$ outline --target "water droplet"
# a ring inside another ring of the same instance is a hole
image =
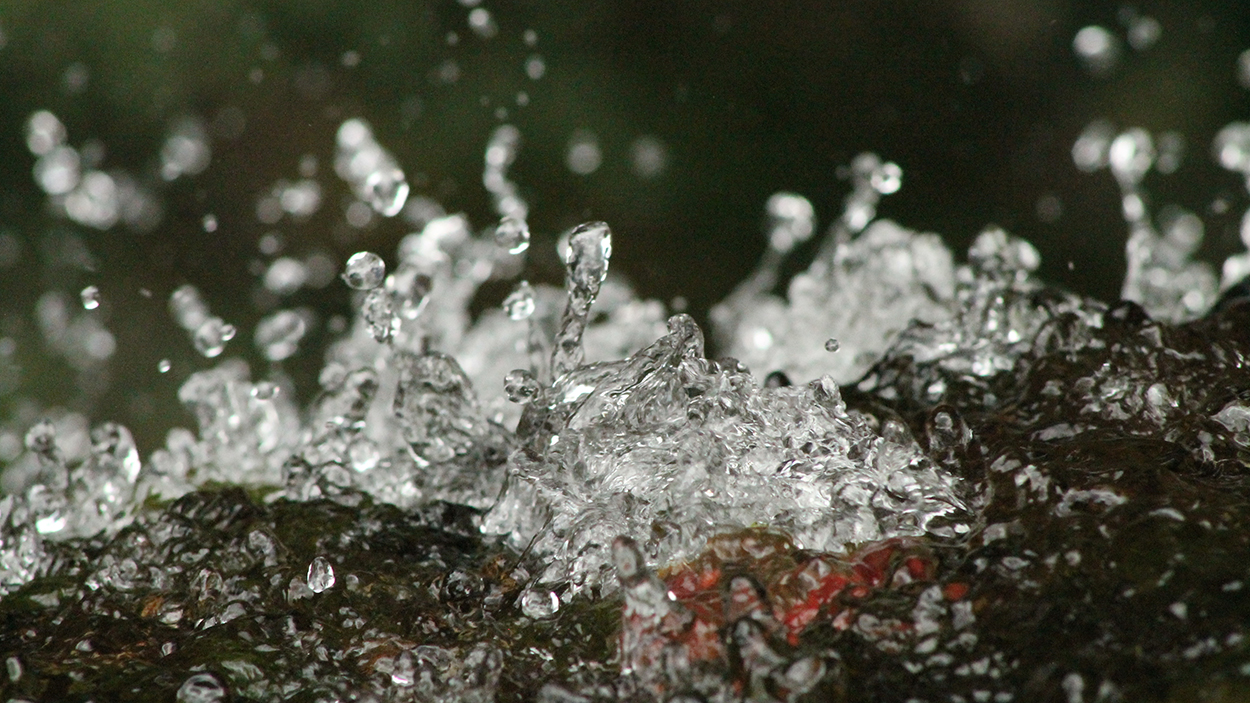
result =
[[[14,683],[18,682],[22,676],[23,670],[20,660],[16,657],[8,657],[6,660],[6,667],[7,673],[11,682]]]
[[[82,289],[80,296],[83,308],[87,310],[94,310],[98,308],[101,301],[100,292],[97,286],[91,285]]]
[[[526,222],[511,216],[502,218],[495,230],[494,236],[497,243],[511,254],[521,254],[528,249],[530,241],[530,233]]]
[[[1085,27],[1078,31],[1073,40],[1073,48],[1075,52],[1090,73],[1096,76],[1101,76],[1109,73],[1116,67],[1121,52],[1119,40],[1105,28],[1095,25]]]
[[[411,189],[406,182],[404,172],[396,167],[388,169],[380,169],[369,174],[364,183],[364,187],[369,203],[376,212],[388,217],[398,214],[402,210]]]
[[[1124,185],[1137,185],[1154,163],[1156,154],[1152,138],[1148,132],[1140,128],[1132,128],[1122,133],[1111,143],[1108,155],[1109,165],[1116,178]]]
[[[226,343],[235,337],[236,329],[216,316],[204,321],[195,332],[193,336],[193,343],[197,351],[206,358],[214,358],[220,355],[224,350]]]
[[[1215,138],[1213,145],[1215,153],[1221,165],[1226,169],[1250,174],[1250,123],[1242,122],[1233,122],[1222,128]]]
[[[883,195],[893,194],[901,188],[902,183],[902,169],[895,162],[886,162],[879,165],[870,175],[870,183],[874,190]]]
[[[358,290],[372,290],[381,285],[385,277],[386,266],[381,257],[374,253],[367,251],[362,251],[352,255],[348,260],[342,278],[351,287]]]
[[[769,245],[778,252],[785,253],[789,251],[797,244],[808,240],[815,230],[814,209],[809,201],[801,195],[785,192],[779,192],[771,195],[766,204],[766,210],[769,220]]]
[[[520,609],[524,615],[532,619],[541,620],[553,617],[558,611],[560,607],[560,599],[556,593],[540,588],[530,588],[523,593],[519,600]]]
[[[298,291],[306,283],[308,276],[307,268],[302,261],[289,257],[281,257],[272,262],[266,271],[263,280],[265,288],[278,295],[289,295]]]
[[[335,585],[335,575],[333,567],[324,557],[318,556],[309,565],[307,573],[307,584],[309,589],[316,593],[321,593]]]
[[[275,384],[269,381],[260,381],[254,385],[251,391],[251,395],[258,400],[265,401],[274,399],[279,394],[279,387]]]
[[[515,321],[525,320],[532,316],[536,308],[535,298],[533,289],[527,281],[521,281],[514,290],[503,302],[503,308],[508,317]]]
[[[203,216],[202,221],[202,228],[207,233],[213,233],[217,231],[218,227],[218,221],[215,215],[210,213]]]
[[[505,392],[511,402],[516,403],[528,403],[536,397],[540,390],[540,385],[530,370],[518,369],[508,373],[504,381]]]
[[[269,361],[280,361],[293,356],[306,332],[306,324],[302,316],[291,310],[282,310],[262,319],[257,325],[254,335],[255,344]]]
[[[1115,137],[1115,130],[1111,123],[1104,120],[1095,120],[1086,126],[1073,145],[1071,152],[1074,164],[1080,170],[1089,174],[1108,166],[1108,154],[1111,142]]]
[[[157,368],[159,373],[163,374],[168,372],[171,369],[172,365],[169,359],[161,359],[158,363]]]
[[[602,163],[602,153],[596,135],[588,130],[578,130],[574,134],[569,144],[566,156],[566,163],[569,170],[578,175],[588,175],[596,171]]]
[[[176,698],[177,703],[217,703],[226,699],[227,693],[223,684],[212,674],[204,672],[194,674],[184,681],[177,691]]]
[[[835,338],[830,338],[825,341],[824,346],[825,350],[830,353],[837,352],[840,347],[839,341]]]

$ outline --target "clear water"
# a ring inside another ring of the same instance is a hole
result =
[[[879,200],[902,187],[902,169],[867,153],[851,164],[852,191],[814,261],[776,294],[783,257],[815,233],[812,205],[799,195],[779,192],[765,203],[769,249],[757,270],[715,310],[713,336],[732,357],[708,359],[703,332],[690,317],[640,298],[609,273],[613,232],[601,221],[575,226],[561,241],[565,289],[518,283],[501,308],[470,315],[473,296],[487,280],[514,278],[529,248],[528,209],[508,175],[521,143],[516,127],[500,126],[489,140],[483,181],[502,220],[478,232],[463,215],[438,215],[401,242],[389,274],[381,257],[364,251],[348,259],[341,278],[358,293],[355,316],[327,356],[316,400],[297,408],[281,378],[257,381],[237,358],[187,376],[177,393],[198,427],[171,431],[165,446],[143,462],[126,427],[105,422],[84,435],[43,421],[29,428],[0,502],[0,595],[49,610],[73,606],[93,617],[160,623],[162,656],[244,632],[238,655],[174,682],[177,701],[223,700],[227,689],[276,700],[310,689],[330,697],[490,701],[519,672],[553,682],[534,691],[540,701],[620,699],[795,700],[846,688],[853,655],[893,682],[901,670],[973,700],[1009,701],[1027,676],[1000,589],[1054,595],[1093,553],[1132,571],[1117,594],[1096,593],[1109,612],[1149,590],[1175,639],[1150,655],[1231,666],[1243,643],[1238,594],[1244,581],[1216,555],[1190,562],[1180,548],[1141,564],[1133,530],[1236,532],[1245,523],[1215,489],[1238,493],[1250,441],[1246,354],[1235,286],[1245,254],[1227,260],[1224,283],[1192,256],[1202,240],[1201,222],[1180,209],[1150,214],[1141,183],[1161,157],[1145,130],[1084,134],[1073,155],[1084,169],[1110,168],[1120,188],[1129,235],[1123,305],[1111,307],[1051,288],[1034,276],[1041,260],[1033,245],[992,226],[978,236],[961,265],[940,238],[875,216]],[[42,110],[27,125],[36,182],[69,219],[102,229],[141,210],[144,195],[82,165],[58,118]],[[397,215],[409,195],[404,173],[362,120],[347,119],[338,130],[335,170],[378,216]],[[50,347],[83,369],[110,356],[111,336],[95,316],[100,289],[84,288],[81,309],[51,292],[39,302],[39,322]],[[169,298],[170,313],[203,357],[218,358],[237,333],[187,284]],[[177,122],[159,153],[167,181],[203,172],[211,157],[202,124]],[[308,325],[297,310],[277,310],[251,336],[269,362],[295,354]],[[1117,458],[1098,465],[1099,451],[1143,451],[1166,450],[1185,489],[1157,489],[1148,468],[1126,478]],[[1132,682],[1053,668],[1045,674],[1074,701],[1095,689],[1109,701]],[[1224,166],[1250,174],[1244,136],[1234,124],[1216,138]],[[590,174],[600,158],[593,134],[570,145],[569,167]],[[288,216],[315,209],[318,196],[286,185],[276,200]],[[10,686],[32,680],[29,649],[5,661]],[[307,271],[269,269],[264,286],[278,294]],[[78,632],[72,662],[86,662],[101,644]],[[844,632],[872,654],[824,645]],[[385,609],[401,607],[406,625],[386,623]],[[1039,460],[1050,446],[1070,447],[1069,456]],[[276,603],[299,615],[271,618]],[[416,577],[396,566],[410,557]]]

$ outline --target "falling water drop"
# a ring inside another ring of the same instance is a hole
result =
[[[307,573],[307,582],[309,589],[316,593],[321,593],[335,585],[335,575],[333,567],[323,556],[316,556],[309,566]]]
[[[837,352],[840,347],[839,341],[835,338],[830,338],[825,341],[824,346],[825,350],[830,353]]]
[[[158,372],[162,374],[167,373],[171,368],[171,363],[169,359],[161,359],[158,363]]]
[[[353,254],[348,260],[342,278],[351,288],[358,290],[371,290],[380,286],[385,278],[386,266],[381,257],[374,253],[367,251],[363,251]]]
[[[530,241],[530,232],[525,221],[515,217],[507,216],[500,221],[495,230],[494,236],[497,243],[511,254],[521,254],[528,249]]]
[[[809,239],[815,230],[814,209],[810,202],[804,197],[795,193],[779,192],[771,195],[766,204],[766,209],[769,219],[769,241],[772,248],[781,253],[786,253],[796,245]]]
[[[80,295],[83,308],[87,310],[94,310],[98,308],[101,301],[100,296],[100,292],[97,286],[91,285],[82,289]]]
[[[265,401],[274,399],[279,394],[279,387],[271,381],[260,381],[254,385],[251,391],[251,395],[258,400]]]
[[[514,290],[503,302],[503,308],[510,320],[519,321],[530,318],[535,311],[536,305],[533,287],[526,281],[521,281]]]
[[[235,337],[236,329],[217,317],[211,317],[203,322],[196,330],[193,336],[193,342],[196,349],[199,353],[207,358],[214,358],[220,355],[224,350],[226,343]]]
[[[368,196],[369,203],[375,211],[385,216],[390,217],[399,213],[405,203],[410,192],[410,188],[405,179],[403,171],[397,168],[375,170],[366,178],[364,184],[364,189]]]

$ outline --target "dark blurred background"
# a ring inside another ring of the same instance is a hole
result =
[[[625,274],[641,295],[669,301],[680,295],[699,320],[751,270],[764,248],[763,203],[775,190],[795,191],[813,201],[821,232],[837,216],[850,185],[836,174],[855,154],[870,149],[903,167],[903,189],[883,201],[879,213],[912,228],[940,232],[959,255],[982,226],[994,222],[1032,241],[1043,254],[1043,277],[1086,294],[1113,301],[1120,290],[1125,234],[1116,185],[1107,171],[1084,175],[1073,166],[1071,144],[1092,119],[1184,135],[1185,159],[1173,174],[1147,176],[1153,207],[1175,202],[1202,215],[1207,227],[1201,256],[1215,264],[1242,248],[1236,231],[1248,200],[1240,177],[1220,169],[1211,156],[1211,137],[1231,120],[1250,118],[1250,92],[1238,83],[1238,56],[1250,46],[1250,4],[1232,0],[1121,4],[1080,0],[935,0],[931,2],[816,0],[555,3],[532,0],[287,2],[115,0],[39,2],[0,1],[0,373],[0,466],[31,419],[55,406],[130,425],[147,455],[172,425],[192,423],[176,402],[176,389],[189,372],[215,363],[199,357],[166,311],[169,292],[187,281],[199,287],[213,311],[241,329],[227,354],[247,357],[260,376],[267,365],[250,342],[255,321],[278,307],[305,307],[319,322],[284,368],[305,396],[312,392],[335,315],[349,315],[350,296],[339,281],[275,297],[260,283],[268,263],[280,255],[340,263],[355,250],[374,249],[392,262],[397,241],[414,227],[401,217],[348,225],[349,188],[333,173],[334,135],[344,118],[363,116],[406,171],[414,190],[485,228],[496,218],[481,180],[485,142],[496,125],[516,124],[524,142],[511,176],[529,203],[534,240],[526,275],[531,281],[561,281],[553,240],[566,227],[587,219],[605,219],[615,230],[613,270]],[[161,206],[159,224],[144,233],[119,225],[102,231],[73,223],[49,210],[25,142],[26,119],[42,108],[63,120],[71,143],[149,188]],[[99,286],[103,305],[94,312],[115,337],[116,350],[107,363],[78,368],[48,348],[34,309],[50,288],[75,296],[86,284]],[[162,182],[159,154],[174,121],[189,114],[203,121],[211,140],[211,166],[198,175]],[[321,190],[321,206],[311,215],[261,222],[257,204],[282,179],[295,182],[312,170]],[[1074,52],[1074,35],[1089,24],[1103,26],[1115,39],[1114,61],[1095,71]],[[598,144],[598,168],[578,174],[567,164],[570,144]],[[790,257],[790,272],[806,267],[817,246],[813,240]],[[496,304],[508,287],[486,287],[478,305]]]

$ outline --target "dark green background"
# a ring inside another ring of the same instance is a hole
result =
[[[26,407],[59,404],[132,426],[146,455],[170,426],[191,422],[175,403],[176,386],[194,369],[208,367],[165,313],[168,292],[185,281],[200,286],[213,309],[242,330],[227,353],[248,356],[258,376],[266,372],[251,343],[251,329],[266,310],[253,304],[258,237],[277,228],[291,255],[329,248],[340,260],[362,248],[390,256],[408,227],[396,219],[355,234],[342,223],[346,186],[332,175],[333,135],[343,118],[363,115],[408,172],[416,194],[429,195],[483,227],[493,218],[481,181],[483,147],[503,105],[525,140],[512,175],[531,205],[535,243],[527,276],[533,281],[562,279],[552,248],[555,233],[583,219],[605,219],[615,230],[613,266],[649,297],[685,296],[699,319],[752,269],[763,248],[762,205],[770,193],[784,189],[803,193],[814,203],[822,231],[838,213],[847,189],[835,170],[861,150],[873,150],[904,168],[904,189],[883,202],[881,213],[911,227],[941,232],[958,252],[990,221],[1032,240],[1043,254],[1043,276],[1110,301],[1120,290],[1125,232],[1111,175],[1081,175],[1071,163],[1070,144],[1092,118],[1185,134],[1190,149],[1178,173],[1146,179],[1155,206],[1174,201],[1203,215],[1208,229],[1202,255],[1216,264],[1240,248],[1235,229],[1248,200],[1238,177],[1218,169],[1210,155],[1210,139],[1227,121],[1250,118],[1250,93],[1235,81],[1236,56],[1250,45],[1250,4],[1231,1],[1146,3],[1135,6],[1162,23],[1161,41],[1143,54],[1126,49],[1120,68],[1105,79],[1088,76],[1072,52],[1072,38],[1080,27],[1096,22],[1123,36],[1116,3],[1059,0],[560,2],[484,2],[500,31],[487,41],[469,31],[466,8],[454,2],[245,2],[225,0],[0,1],[0,227],[25,243],[18,265],[0,272],[0,334],[18,341],[0,381],[0,425]],[[72,145],[99,138],[107,148],[106,165],[154,181],[157,155],[170,121],[183,113],[212,117],[231,105],[244,111],[247,126],[237,141],[215,141],[210,170],[164,190],[165,220],[152,234],[87,230],[47,214],[22,137],[25,119],[34,109],[49,108],[67,124]],[[85,396],[67,365],[45,353],[31,313],[39,294],[52,286],[74,292],[99,284],[106,304],[98,311],[119,340],[106,392]],[[255,219],[255,199],[280,178],[294,179],[303,153],[318,156],[324,206],[307,223],[264,226]],[[604,166],[585,178],[568,172],[563,154],[574,129],[594,130],[604,151]],[[655,180],[640,180],[629,167],[629,144],[645,133],[666,143],[670,167]],[[96,259],[95,272],[51,265],[43,251],[58,232],[79,236]],[[316,331],[286,368],[305,395],[311,391],[328,333]],[[301,293],[288,302],[330,314],[349,312],[348,290],[339,284]],[[1038,198],[1049,193],[1063,202],[1062,218],[1046,224],[1035,214]],[[65,90],[64,72],[79,63],[90,78],[80,93]],[[526,77],[523,64],[531,52],[543,56],[548,72],[537,82]],[[461,71],[455,84],[440,83],[437,69],[451,58]],[[495,304],[508,289],[503,283],[485,288],[478,305]],[[814,242],[792,256],[791,271],[807,265]],[[207,211],[216,214],[221,228],[207,235],[199,224]],[[347,69],[339,60],[345,51],[359,52],[360,65]],[[155,373],[160,358],[173,359],[172,373]],[[533,50],[521,38],[527,28],[539,35]],[[158,51],[152,39],[157,32],[173,41]],[[1232,206],[1222,215],[1211,207],[1221,197]],[[521,89],[531,96],[527,107],[514,104]]]

